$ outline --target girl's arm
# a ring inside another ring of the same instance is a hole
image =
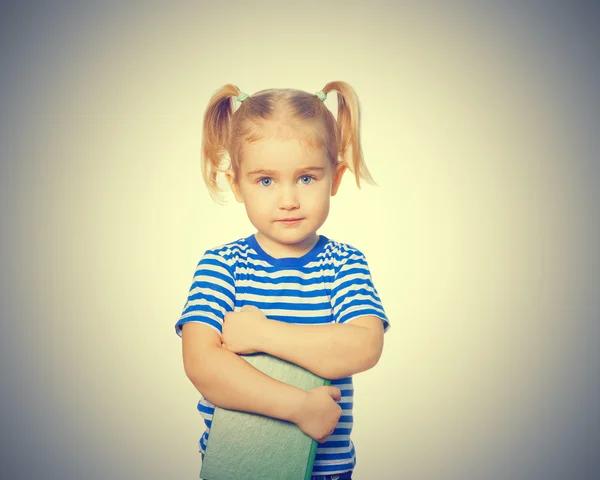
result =
[[[259,371],[237,355],[221,348],[221,340],[217,332],[205,324],[191,322],[183,325],[182,334],[182,342],[184,369],[187,376],[202,395],[213,404],[222,408],[261,414],[295,423],[304,432],[316,440],[321,440],[329,435],[337,423],[342,411],[335,401],[340,399],[340,390],[334,387],[320,387],[306,391],[276,380]]]
[[[363,316],[346,323],[338,324],[314,325],[298,325],[275,321],[270,321],[262,342],[259,346],[259,350],[299,365],[324,378],[335,379],[346,377],[372,368],[378,363],[383,347],[383,326],[380,318],[373,316]]]
[[[227,313],[223,327],[223,347],[236,353],[264,352],[296,364],[324,378],[335,379],[346,377],[369,369],[376,365],[382,353],[384,328],[381,319],[372,315],[365,315],[341,324],[309,325],[298,325],[267,319],[258,308],[244,306],[241,312]]]

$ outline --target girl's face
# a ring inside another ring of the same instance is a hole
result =
[[[315,149],[311,150],[295,139],[284,140],[276,138],[245,144],[243,151],[243,159],[238,177],[234,178],[233,172],[227,172],[227,178],[237,201],[244,203],[249,219],[258,231],[256,237],[263,249],[273,257],[298,257],[309,251],[318,240],[316,232],[324,223],[329,213],[330,197],[336,194],[345,170],[343,166],[333,167],[323,151]]]

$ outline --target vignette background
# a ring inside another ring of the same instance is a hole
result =
[[[196,446],[203,427],[195,404],[200,396],[182,372],[180,341],[172,328],[183,307],[196,263],[205,249],[251,233],[243,208],[232,200],[226,208],[213,203],[202,183],[199,162],[202,116],[212,92],[231,81],[248,94],[272,86],[316,91],[337,78],[351,83],[361,100],[363,153],[379,187],[357,188],[347,176],[322,233],[363,249],[392,324],[378,367],[356,376],[355,441],[358,459],[355,478],[457,479],[592,479],[600,472],[599,290],[598,139],[599,104],[597,10],[572,3],[466,2],[303,2],[299,4],[227,2],[65,2],[27,2],[3,6],[1,26],[0,208],[3,220],[0,367],[2,393],[0,474],[1,478],[122,479],[197,479],[200,461]],[[336,112],[336,96],[332,93],[325,103]]]

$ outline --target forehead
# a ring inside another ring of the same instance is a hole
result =
[[[240,165],[243,173],[258,169],[272,170],[284,173],[307,167],[327,167],[328,163],[327,156],[324,150],[319,148],[311,147],[297,139],[283,139],[275,137],[254,142],[247,142],[243,148],[243,160]]]

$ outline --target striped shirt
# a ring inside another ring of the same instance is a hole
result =
[[[206,251],[198,263],[183,313],[175,325],[176,333],[181,337],[182,325],[187,322],[204,322],[220,334],[226,312],[238,311],[245,305],[253,305],[260,309],[268,319],[297,324],[318,324],[343,323],[368,314],[380,318],[386,332],[390,325],[372,280],[366,258],[359,250],[349,245],[331,240],[321,234],[312,250],[299,258],[275,258],[266,253],[252,235]],[[352,470],[356,463],[355,447],[350,438],[353,424],[353,387],[352,376],[331,380],[331,385],[341,389],[341,399],[338,403],[343,411],[338,424],[325,443],[318,444],[312,475],[334,474]],[[202,397],[196,406],[206,424],[206,429],[199,441],[199,451],[204,456],[215,406]]]

